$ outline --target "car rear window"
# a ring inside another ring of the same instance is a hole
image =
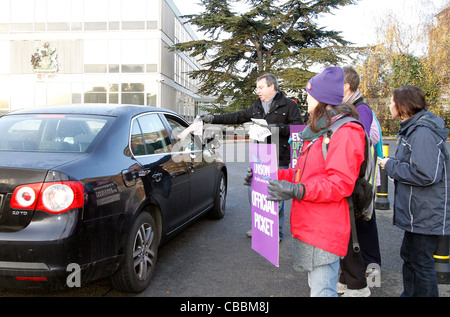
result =
[[[113,118],[107,117],[80,115],[38,114],[40,115],[16,115],[4,116],[0,118],[0,151],[42,152],[86,152],[94,141],[106,127],[108,122]]]

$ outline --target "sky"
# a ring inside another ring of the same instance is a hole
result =
[[[377,40],[376,30],[382,20],[388,13],[392,13],[397,17],[406,25],[413,24],[417,25],[424,11],[436,13],[450,0],[358,0],[355,5],[348,5],[334,11],[332,15],[328,15],[319,19],[319,26],[323,26],[330,30],[341,31],[344,39],[353,43],[357,46],[363,46],[372,44],[376,44]],[[200,0],[172,0],[179,10],[182,15],[199,13],[203,10],[198,4]]]

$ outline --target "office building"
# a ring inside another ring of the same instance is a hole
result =
[[[0,0],[0,112],[6,112],[24,108],[40,107],[45,105],[91,103],[132,104],[161,107],[173,110],[192,120],[196,115],[195,100],[201,98],[196,92],[197,83],[188,76],[188,72],[200,68],[200,63],[184,54],[172,52],[168,49],[174,43],[188,41],[196,38],[194,32],[180,20],[180,13],[171,0]]]

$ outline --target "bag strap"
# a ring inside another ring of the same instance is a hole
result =
[[[341,116],[333,121],[329,126],[327,130],[324,134],[322,144],[322,150],[324,158],[324,160],[326,159],[328,147],[332,134],[336,132],[340,127],[349,122],[359,122],[358,120],[353,117],[346,115],[348,116]]]
[[[353,201],[352,196],[346,198],[349,206],[350,219],[351,223],[351,234],[353,251],[357,254],[360,250],[360,246],[358,240],[356,228],[356,224],[354,210]]]
[[[330,144],[330,139],[333,133],[337,131],[340,127],[349,122],[359,122],[358,120],[350,116],[346,116],[344,117],[340,117],[331,123],[323,137],[322,146],[322,150],[325,161],[327,153],[329,142]],[[352,196],[346,198],[348,203],[350,217],[351,227],[351,234],[353,251],[356,253],[360,251],[360,246],[358,240],[356,228],[356,224],[354,208]],[[366,143],[368,138],[366,133]]]

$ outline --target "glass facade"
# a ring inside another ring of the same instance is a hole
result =
[[[0,89],[0,112],[47,105],[78,103],[93,103],[132,104],[165,107],[176,111],[190,119],[195,116],[196,82],[189,77],[188,72],[201,68],[197,61],[183,54],[171,52],[166,48],[176,42],[191,40],[194,36],[178,18],[179,13],[171,0],[0,0],[0,86],[7,89]],[[169,90],[162,86],[170,86]]]

